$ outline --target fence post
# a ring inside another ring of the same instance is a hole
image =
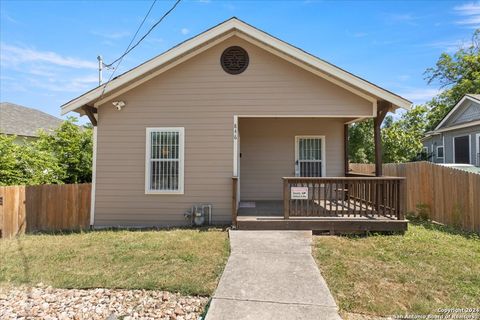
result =
[[[397,217],[398,220],[404,220],[405,216],[406,195],[405,184],[405,178],[401,178],[398,180],[399,188],[399,199]]]
[[[283,196],[284,204],[283,208],[284,214],[284,219],[289,219],[289,213],[290,207],[289,209],[290,200],[289,187],[289,183],[288,178],[283,178]]]

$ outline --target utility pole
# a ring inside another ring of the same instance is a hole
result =
[[[99,55],[97,56],[98,64],[98,76],[99,86],[101,85],[103,80],[102,77],[102,73],[104,64],[103,63],[103,59],[101,55]]]

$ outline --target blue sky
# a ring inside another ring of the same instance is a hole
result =
[[[480,28],[480,2],[460,1],[260,1],[183,0],[174,12],[156,28],[144,42],[124,59],[117,73],[121,73],[189,38],[233,16],[237,17],[275,36],[417,103],[425,102],[438,92],[438,86],[425,84],[423,73],[426,68],[433,66],[442,52],[454,52],[459,46],[468,44],[475,28]],[[108,64],[123,53],[152,2],[144,1],[0,1],[0,101],[7,101],[39,109],[59,117],[59,106],[97,85],[97,55],[101,54]],[[144,33],[174,2],[170,0],[157,2],[140,34]]]

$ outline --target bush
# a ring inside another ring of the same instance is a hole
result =
[[[70,118],[58,128],[51,133],[41,132],[39,138],[33,141],[26,141],[22,145],[15,143],[15,136],[0,135],[0,185],[32,185],[54,183],[76,183],[91,182],[92,162],[92,127],[80,127],[75,124],[77,118]]]

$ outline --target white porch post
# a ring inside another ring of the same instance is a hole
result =
[[[238,116],[234,114],[233,133],[233,175],[234,177],[238,177],[238,143],[239,137],[238,124]]]
[[[91,228],[94,224],[95,206],[95,202],[96,180],[96,169],[97,147],[97,126],[93,126],[93,146],[92,167],[92,180],[91,195],[90,216],[90,224]]]

